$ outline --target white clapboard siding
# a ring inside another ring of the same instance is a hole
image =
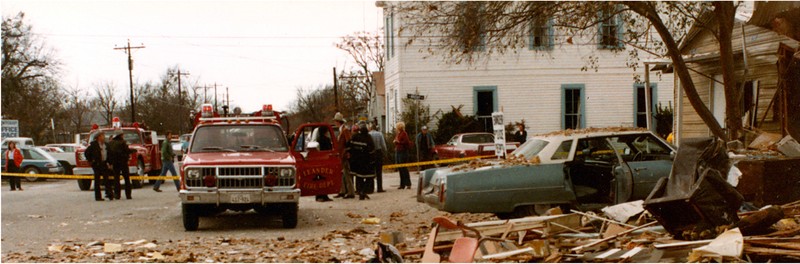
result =
[[[643,64],[635,71],[625,65],[629,59],[627,51],[614,52],[606,50],[598,50],[595,45],[586,45],[593,42],[593,37],[582,38],[576,37],[573,45],[559,38],[555,38],[555,47],[549,51],[535,51],[524,48],[504,54],[492,54],[489,59],[470,64],[453,65],[444,61],[441,49],[432,55],[426,51],[427,46],[422,44],[407,46],[397,44],[394,57],[387,59],[385,70],[385,83],[387,90],[387,111],[403,112],[402,100],[395,109],[390,94],[396,91],[404,99],[407,93],[414,93],[417,88],[419,93],[426,96],[424,103],[429,105],[432,113],[450,111],[452,106],[463,105],[461,113],[474,115],[473,100],[473,86],[497,86],[498,110],[503,109],[507,123],[524,119],[531,133],[541,133],[561,129],[562,84],[584,84],[586,107],[585,111],[586,125],[592,127],[630,125],[634,124],[634,77],[637,73],[644,80]],[[664,74],[659,77],[652,71],[650,81],[657,84],[657,101],[664,105],[673,104],[673,74]],[[599,70],[580,71],[582,67],[588,64],[589,55],[598,57]],[[388,126],[392,126],[394,113],[386,112]],[[395,21],[395,26],[400,25],[401,21]],[[435,121],[428,126],[435,126]]]

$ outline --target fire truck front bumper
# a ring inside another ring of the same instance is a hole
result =
[[[298,203],[300,196],[300,189],[279,189],[275,188],[253,189],[231,189],[200,188],[202,189],[181,190],[179,195],[183,204],[260,204],[265,205],[271,203]]]

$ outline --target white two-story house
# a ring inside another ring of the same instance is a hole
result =
[[[461,113],[485,118],[502,109],[506,123],[524,120],[529,133],[540,133],[563,129],[614,126],[633,126],[646,127],[644,85],[635,83],[634,75],[644,76],[641,63],[636,71],[627,66],[629,62],[628,47],[624,47],[621,41],[622,28],[621,21],[612,19],[598,25],[598,34],[593,36],[570,36],[553,27],[551,22],[532,24],[525,48],[502,54],[493,54],[486,59],[472,64],[449,64],[443,58],[425,51],[429,48],[434,49],[433,54],[445,54],[435,50],[436,46],[429,47],[418,42],[406,45],[409,33],[401,29],[404,23],[394,7],[395,2],[378,2],[377,6],[383,9],[386,57],[384,77],[385,81],[385,128],[391,128],[400,118],[404,107],[402,99],[417,92],[425,97],[423,103],[429,106],[432,113],[450,111],[452,106],[464,105]],[[671,73],[658,74],[652,72],[650,78],[652,86],[651,100],[654,109],[659,103],[665,106],[673,104],[673,77]],[[599,69],[580,70],[595,58]],[[611,50],[619,47],[625,49],[617,52]],[[429,126],[435,126],[435,118]]]

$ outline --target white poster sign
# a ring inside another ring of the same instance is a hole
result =
[[[494,136],[495,151],[495,155],[499,158],[501,158],[505,156],[506,151],[505,126],[504,127],[503,112],[493,112],[492,115],[492,120]]]

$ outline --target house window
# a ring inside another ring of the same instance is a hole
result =
[[[584,88],[584,84],[570,84],[566,85],[562,85],[562,129],[574,129],[585,128],[585,111]]]
[[[533,21],[530,25],[529,46],[529,50],[542,50],[551,49],[553,46],[553,32],[552,19],[538,19]]]
[[[483,24],[484,3],[475,1],[476,2],[470,1],[466,2],[460,3],[461,14],[456,23],[461,27],[460,42],[462,48],[465,52],[470,51],[485,51],[486,47],[486,40],[487,36],[485,32],[485,27]]]
[[[622,23],[620,15],[615,15],[611,13],[607,12],[601,12],[599,16],[602,21],[598,25],[598,48],[603,49],[614,49],[623,47],[622,38]]]
[[[635,114],[634,121],[634,126],[636,127],[647,128],[646,113],[646,97],[644,88],[644,84],[635,84],[634,86],[635,90],[634,95],[635,96],[634,107]],[[656,109],[656,97],[656,90],[657,84],[651,83],[650,88],[651,115],[651,117],[654,116]],[[654,125],[656,124],[655,120],[651,119],[651,124]]]
[[[473,104],[476,116],[478,120],[482,125],[484,132],[492,132],[491,114],[497,110],[497,86],[479,86],[473,88]]]

